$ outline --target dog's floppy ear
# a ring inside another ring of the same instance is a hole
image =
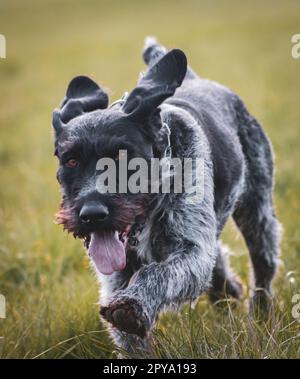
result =
[[[75,117],[85,112],[90,112],[99,109],[105,109],[108,105],[108,95],[91,79],[85,76],[77,76],[70,82],[66,92],[66,96],[61,106],[61,118],[64,123],[66,123]]]
[[[67,90],[66,95],[61,105],[60,110],[55,110],[53,114],[53,126],[55,130],[56,136],[58,136],[62,130],[64,125],[74,118],[86,112],[90,112],[99,109],[105,109],[108,105],[108,95],[91,79],[85,76],[78,76],[73,78],[69,84]]]
[[[187,60],[185,55],[180,49],[173,49],[164,56],[153,66],[146,73],[141,79],[136,88],[131,92],[123,106],[123,111],[133,117],[139,117],[148,116],[166,99],[174,94],[176,88],[180,86],[185,76],[187,68]]]

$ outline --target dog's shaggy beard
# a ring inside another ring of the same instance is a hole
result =
[[[109,221],[101,228],[103,231],[110,230],[128,233],[135,222],[138,216],[146,216],[150,203],[150,198],[143,194],[132,196],[133,197],[129,200],[120,195],[117,194],[110,197],[109,202],[112,206],[112,214]],[[88,226],[81,223],[79,217],[80,205],[65,198],[64,197],[61,203],[59,212],[56,215],[56,222],[62,225],[64,230],[68,231],[68,233],[72,233],[75,238],[80,238],[85,240],[87,246],[88,246],[90,235],[93,230]]]

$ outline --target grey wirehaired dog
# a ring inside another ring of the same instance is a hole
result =
[[[83,238],[101,283],[101,315],[111,326],[111,332],[116,343],[127,350],[140,346],[146,348],[150,330],[161,311],[195,299],[206,290],[213,302],[228,296],[239,299],[242,294],[242,286],[229,267],[220,238],[225,223],[231,215],[247,243],[253,267],[255,284],[253,303],[263,307],[271,293],[271,282],[275,273],[279,246],[279,224],[276,218],[272,199],[273,177],[273,161],[270,143],[258,122],[248,112],[240,98],[230,90],[214,82],[201,78],[188,67],[185,54],[177,49],[168,52],[152,38],[147,38],[142,58],[149,67],[129,96],[108,107],[108,96],[95,82],[84,76],[74,78],[70,83],[60,109],[54,111],[55,151],[60,163],[57,176],[62,188],[63,200],[57,220],[76,237]],[[102,194],[96,188],[96,162],[101,157],[111,157],[119,164],[119,149],[125,149],[131,157],[142,157],[146,160],[163,157],[169,148],[174,158],[201,158],[204,162],[204,199],[191,203],[186,193],[151,194],[139,193]]]

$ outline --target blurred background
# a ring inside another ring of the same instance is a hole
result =
[[[74,76],[82,74],[91,76],[109,91],[111,102],[134,87],[140,71],[144,69],[141,52],[145,36],[153,35],[169,48],[178,47],[185,51],[190,64],[199,75],[218,81],[234,90],[242,97],[251,113],[262,123],[272,141],[276,157],[276,177],[275,200],[280,221],[283,225],[282,262],[275,284],[276,306],[267,323],[259,324],[248,317],[247,306],[250,273],[248,256],[243,242],[232,223],[228,224],[223,239],[232,249],[232,264],[242,278],[245,288],[245,299],[233,308],[230,302],[222,311],[213,309],[203,294],[194,310],[187,305],[179,315],[171,314],[164,316],[154,332],[155,357],[220,357],[295,358],[300,356],[299,323],[291,316],[292,295],[299,293],[300,233],[300,145],[300,59],[293,59],[291,37],[300,31],[300,1],[253,1],[139,0],[85,0],[36,1],[30,0],[0,0],[0,33],[6,37],[7,48],[6,59],[0,59],[0,293],[6,297],[6,319],[0,319],[0,356],[4,358],[63,357],[82,358],[113,357],[115,349],[98,317],[98,290],[95,278],[90,269],[81,241],[76,241],[53,222],[60,200],[59,187],[55,177],[57,163],[53,153],[51,119],[53,110],[62,100],[68,83]]]

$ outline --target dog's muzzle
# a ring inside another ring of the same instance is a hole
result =
[[[104,204],[94,201],[89,201],[84,204],[80,211],[79,216],[81,222],[85,224],[91,224],[105,221],[109,216],[109,212],[108,208]]]

